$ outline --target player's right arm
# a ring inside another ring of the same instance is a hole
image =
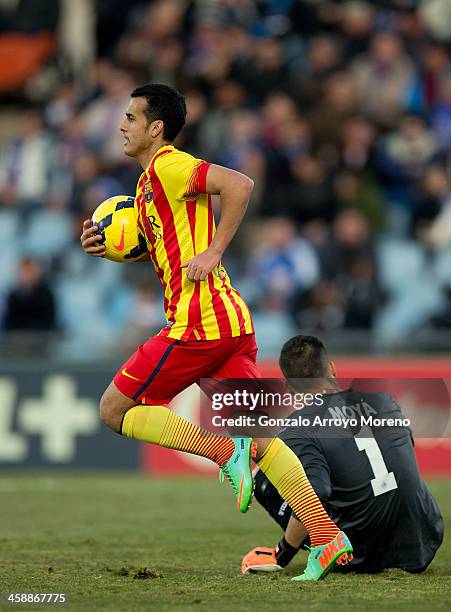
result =
[[[245,213],[254,184],[250,178],[234,170],[210,163],[206,176],[205,192],[212,195],[219,195],[221,213],[219,223],[212,241],[206,250],[196,255],[189,260],[183,263],[182,268],[186,268],[187,277],[193,281],[205,280],[210,272],[218,265],[225,250],[235,235]]]
[[[86,219],[83,223],[82,233],[80,239],[83,249],[86,253],[95,257],[103,257],[105,253],[105,246],[99,242],[103,239],[102,237],[98,232],[98,227],[93,223],[91,219]],[[150,256],[148,252],[135,262],[150,261]]]

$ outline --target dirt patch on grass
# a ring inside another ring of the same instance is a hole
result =
[[[154,570],[150,569],[146,567],[142,568],[138,568],[131,566],[127,567],[122,567],[118,570],[115,570],[109,567],[105,568],[106,571],[124,577],[128,577],[141,580],[150,579],[162,578],[162,575]]]

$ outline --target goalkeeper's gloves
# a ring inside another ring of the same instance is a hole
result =
[[[242,561],[242,571],[243,575],[261,572],[274,572],[279,571],[286,567],[299,550],[287,543],[284,537],[275,548],[263,547],[257,547],[246,554]]]

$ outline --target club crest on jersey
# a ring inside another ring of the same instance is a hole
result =
[[[151,203],[153,200],[154,195],[152,185],[150,180],[144,184],[143,194],[144,192],[144,201],[147,203]]]

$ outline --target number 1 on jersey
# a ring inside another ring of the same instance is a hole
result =
[[[380,449],[376,440],[372,436],[372,430],[368,427],[363,427],[357,435],[360,436],[364,435],[368,437],[356,437],[354,438],[359,451],[365,451],[373,473],[374,477],[371,481],[374,496],[378,496],[390,491],[398,488],[395,476],[393,472],[388,472],[387,468]]]

